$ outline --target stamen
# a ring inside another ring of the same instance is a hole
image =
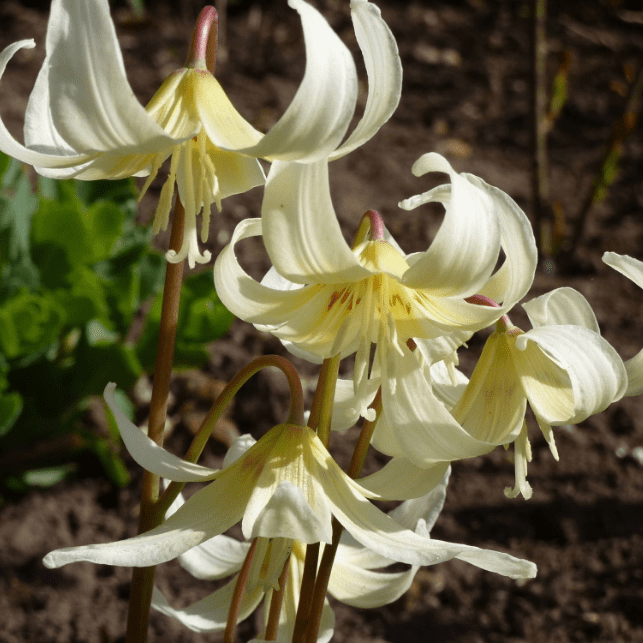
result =
[[[178,165],[182,155],[183,145],[179,145],[174,148],[172,155],[169,174],[162,188],[153,224],[153,233],[156,234],[161,230],[166,230],[169,220],[169,215],[171,208]]]
[[[150,173],[147,178],[136,200],[137,203],[140,203],[146,192],[154,179],[155,179],[162,164],[162,155],[158,154],[153,157],[152,163],[152,167]]]
[[[527,463],[531,461],[531,449],[528,437],[526,422],[523,421],[523,427],[518,437],[514,443],[515,473],[515,485],[513,489],[509,488],[505,488],[504,492],[506,497],[510,498],[514,498],[521,494],[526,499],[531,498],[533,491],[526,478],[527,474]]]

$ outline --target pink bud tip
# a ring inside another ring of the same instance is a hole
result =
[[[202,9],[197,20],[185,67],[207,69],[214,74],[215,69],[218,34],[218,15],[216,9],[212,6],[207,6]]]

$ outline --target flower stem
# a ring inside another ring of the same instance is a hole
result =
[[[299,608],[293,638],[293,643],[316,643],[324,604],[333,564],[343,529],[340,523],[333,519],[333,537],[331,545],[325,545],[320,565],[317,571],[313,590],[310,586],[306,587],[306,607],[302,608],[307,567],[309,563],[307,551]],[[371,406],[376,410],[375,421],[364,421],[348,470],[348,475],[354,479],[360,475],[373,434],[382,409],[382,395],[380,387]],[[314,554],[314,563],[316,567],[318,557],[319,543]],[[299,628],[300,613],[302,622]]]
[[[257,537],[252,542],[238,575],[231,602],[223,640],[223,643],[234,643],[234,633],[239,616],[241,605],[247,582],[250,567],[257,545]]]
[[[164,287],[162,308],[148,429],[148,435],[157,445],[162,446],[167,410],[167,404],[177,328],[184,263],[167,263]],[[133,569],[126,637],[126,643],[145,643],[147,636],[149,616],[155,571],[155,567]],[[139,533],[146,532],[161,523],[163,515],[153,510],[159,494],[159,477],[145,470],[143,478],[139,524]],[[185,210],[177,196],[174,212],[170,243],[170,249],[179,250],[183,242]]]
[[[258,357],[245,367],[229,382],[215,401],[202,423],[184,459],[186,462],[196,463],[202,452],[217,422],[227,406],[244,383],[262,369],[272,366],[280,369],[287,377],[291,393],[289,414],[286,423],[302,426],[304,409],[303,394],[300,379],[293,365],[284,357],[273,355]],[[154,508],[161,520],[168,508],[180,492],[185,483],[177,482],[172,482],[168,486]]]
[[[290,562],[290,554],[286,558],[283,568],[278,580],[279,586],[279,590],[273,591],[270,604],[268,620],[264,636],[264,640],[271,641],[276,639],[278,631],[279,621],[284,595],[286,584],[288,577]]]
[[[188,68],[207,69],[213,74],[215,70],[217,42],[218,36],[218,15],[216,9],[212,6],[206,6],[201,11],[198,17],[188,55],[184,67]]]

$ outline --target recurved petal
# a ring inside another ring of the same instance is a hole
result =
[[[380,9],[366,0],[352,0],[351,5],[351,13],[357,39],[363,55],[369,82],[369,91],[365,110],[362,118],[347,140],[331,155],[329,160],[340,158],[369,140],[390,117],[399,104],[402,82],[402,67],[395,38],[382,18]]]
[[[394,452],[383,451],[388,455],[404,457],[419,467],[426,467],[440,461],[450,461],[480,455],[489,451],[493,447],[485,441],[472,436],[454,417],[438,399],[418,362],[417,357],[409,351],[405,351],[405,356],[397,359],[396,376],[394,381],[386,380],[382,382],[383,417],[379,420],[373,436],[372,445],[377,449],[386,448],[386,443],[380,440],[389,432],[393,432],[400,451]]]
[[[239,150],[243,154],[275,160],[310,162],[326,158],[338,147],[347,130],[355,108],[357,93],[357,73],[351,54],[320,13],[304,0],[289,0],[289,5],[299,12],[302,21],[306,50],[306,68],[304,77],[291,104],[280,119],[257,145]]]
[[[500,225],[501,239],[501,246],[505,254],[505,260],[501,267],[481,289],[480,293],[502,303],[502,311],[508,311],[526,295],[532,284],[537,263],[537,250],[532,228],[528,218],[519,206],[505,192],[488,184],[478,177],[466,173],[462,175],[473,185],[485,192],[493,202],[493,206]]]
[[[414,176],[421,176],[429,172],[443,172],[449,174],[451,181],[451,197],[445,204],[445,217],[430,247],[411,267],[404,275],[402,282],[406,286],[428,290],[433,295],[466,297],[475,293],[487,282],[495,267],[499,255],[501,235],[493,201],[487,192],[473,185],[464,177],[456,173],[446,159],[438,154],[429,152],[417,160],[412,169]],[[398,205],[404,209],[409,210],[435,199],[430,193],[405,200]]]
[[[269,288],[255,281],[242,269],[235,255],[235,244],[244,239],[261,235],[262,231],[262,219],[247,219],[240,222],[235,229],[231,241],[219,254],[214,267],[214,280],[217,293],[221,300],[231,312],[242,319],[253,323],[278,326],[291,317],[294,312],[305,306],[312,294],[308,288],[286,291]]]
[[[535,576],[535,565],[512,557],[508,555],[459,544],[448,543],[417,534],[403,528],[391,518],[379,510],[351,487],[336,485],[336,478],[327,477],[323,481],[334,515],[353,537],[363,545],[388,559],[415,565],[430,565],[456,558],[461,559],[488,570],[515,578],[527,578]]]
[[[181,482],[212,480],[218,476],[221,471],[212,469],[188,462],[170,453],[155,443],[140,429],[130,421],[117,404],[114,394],[117,384],[109,383],[105,388],[104,397],[107,404],[113,414],[126,447],[136,462],[149,471],[155,474],[174,481]]]
[[[610,404],[623,396],[627,388],[627,374],[622,361],[611,345],[596,333],[586,328],[578,326],[546,326],[535,329],[516,338],[516,345],[512,353],[521,384],[536,415],[551,425],[580,422],[595,413],[602,411]]]
[[[626,255],[622,255],[612,252],[606,252],[603,256],[603,261],[608,265],[616,270],[631,280],[640,287],[643,288],[643,262]]]
[[[95,0],[91,2],[76,2],[72,0],[54,0],[51,10],[46,43],[47,54],[36,85],[48,82],[51,118],[60,134],[70,146],[77,150],[109,151],[119,149],[126,153],[159,152],[177,142],[153,121],[136,98],[127,80],[119,45],[109,11],[108,0]],[[41,107],[33,113],[44,113],[47,107]]]
[[[47,568],[56,568],[74,562],[84,561],[103,564],[132,567],[147,567],[169,561],[193,547],[225,531],[241,519],[251,492],[252,480],[238,477],[238,470],[234,470],[232,475],[223,476],[191,496],[181,508],[160,526],[133,538],[105,544],[97,544],[60,549],[49,553],[43,561]]]
[[[392,573],[373,571],[354,565],[346,564],[339,556],[332,569],[328,589],[329,593],[338,600],[354,607],[363,608],[373,608],[388,604],[396,600],[408,590],[419,567],[414,566],[406,572]]]
[[[264,243],[274,266],[281,275],[292,282],[300,284],[330,284],[356,281],[368,277],[371,273],[361,265],[344,239],[331,201],[328,174],[328,162],[324,160],[316,163],[306,164],[276,162],[272,164],[267,179],[262,209]]]
[[[572,288],[564,287],[549,292],[539,297],[533,299],[523,305],[534,328],[553,325],[572,325],[584,327],[600,335],[600,329],[594,313],[589,303],[582,294]]]
[[[36,166],[64,169],[68,169],[63,176],[70,176],[82,165],[97,157],[89,144],[79,148],[83,153],[79,153],[68,145],[59,140],[53,141],[48,137],[46,151],[35,151],[21,145],[9,132],[0,118],[0,149],[5,153],[23,162]],[[0,78],[1,78],[11,57],[21,48],[33,48],[36,43],[32,40],[22,40],[6,47],[0,54]],[[41,124],[46,132],[49,121],[45,120]]]
[[[195,578],[206,580],[215,580],[229,576],[240,570],[249,548],[249,543],[239,541],[224,535],[218,535],[198,545],[178,556],[179,564]],[[174,514],[185,502],[183,495],[179,494],[166,513],[166,518]]]
[[[358,480],[360,486],[376,498],[394,500],[404,500],[418,498],[427,494],[441,482],[449,466],[449,462],[439,462],[430,467],[418,467],[404,457],[393,457],[382,469],[375,473]]]
[[[201,600],[185,608],[173,608],[158,588],[154,587],[152,601],[152,606],[158,611],[178,621],[189,629],[196,632],[216,632],[225,630],[228,614],[237,580],[236,576],[232,581]],[[241,604],[238,622],[245,619],[256,609],[263,598],[265,592],[259,587],[254,587],[245,592]]]

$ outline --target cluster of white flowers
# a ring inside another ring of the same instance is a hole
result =
[[[328,585],[329,594],[353,606],[374,607],[394,601],[408,589],[418,568],[456,558],[517,580],[536,576],[536,565],[507,554],[431,539],[429,533],[443,505],[451,462],[515,443],[516,485],[506,495],[532,496],[526,473],[530,452],[525,416],[528,403],[556,459],[553,426],[580,422],[627,394],[643,392],[643,352],[625,364],[602,336],[588,301],[573,288],[561,288],[523,304],[534,328],[523,331],[512,324],[507,314],[530,291],[537,263],[536,243],[527,217],[509,196],[475,176],[457,173],[443,156],[425,153],[411,169],[417,177],[434,171],[448,175],[449,183],[398,204],[407,211],[435,201],[444,205],[444,221],[427,251],[407,255],[391,236],[378,212],[369,210],[358,225],[352,247],[342,235],[329,192],[329,163],[369,140],[390,117],[400,98],[402,72],[396,44],[378,9],[367,0],[351,1],[354,29],[368,71],[369,95],[362,120],[343,143],[357,100],[357,72],[350,53],[321,15],[303,0],[288,0],[302,20],[308,59],[304,79],[288,110],[266,136],[259,133],[238,114],[205,64],[204,47],[166,81],[146,108],[141,107],[128,84],[107,1],[54,0],[47,38],[47,55],[28,104],[24,147],[0,124],[0,148],[48,176],[87,179],[150,175],[144,190],[170,156],[170,170],[156,215],[155,231],[167,226],[175,180],[187,213],[185,243],[168,261],[207,262],[211,256],[198,247],[196,216],[203,212],[202,242],[207,240],[211,204],[265,182],[261,218],[243,220],[213,266],[218,296],[235,315],[278,337],[291,352],[319,364],[355,354],[353,381],[319,380],[333,403],[331,426],[338,434],[359,421],[371,432],[367,443],[392,459],[377,473],[355,480],[341,470],[314,429],[294,423],[277,425],[257,442],[245,435],[233,445],[221,470],[211,470],[178,457],[157,446],[118,409],[111,383],[104,394],[132,457],[147,470],[175,483],[210,482],[185,502],[178,495],[161,526],[125,541],[55,550],[44,558],[49,568],[77,561],[143,567],[176,559],[199,579],[234,579],[197,604],[178,610],[155,588],[153,607],[200,632],[225,630],[233,601],[237,600],[235,620],[244,619],[266,598],[270,606],[277,590],[283,595],[277,626],[266,638],[290,642],[294,633],[307,548],[319,542],[329,547],[343,527]],[[243,271],[234,252],[238,241],[261,235],[273,267],[260,284]],[[495,325],[470,380],[458,368],[457,352],[476,331]],[[643,287],[643,266],[632,259],[608,253],[604,260]],[[316,640],[327,641],[332,637],[334,617],[326,600]],[[21,40],[0,53],[0,75],[16,50],[35,43]],[[402,504],[387,515],[371,503],[373,499],[401,500]],[[240,520],[245,543],[222,535]],[[407,572],[378,571],[395,562],[411,565]],[[273,162],[266,179],[256,158]],[[213,18],[209,10],[202,13],[200,28]],[[242,574],[245,591],[236,596]]]

